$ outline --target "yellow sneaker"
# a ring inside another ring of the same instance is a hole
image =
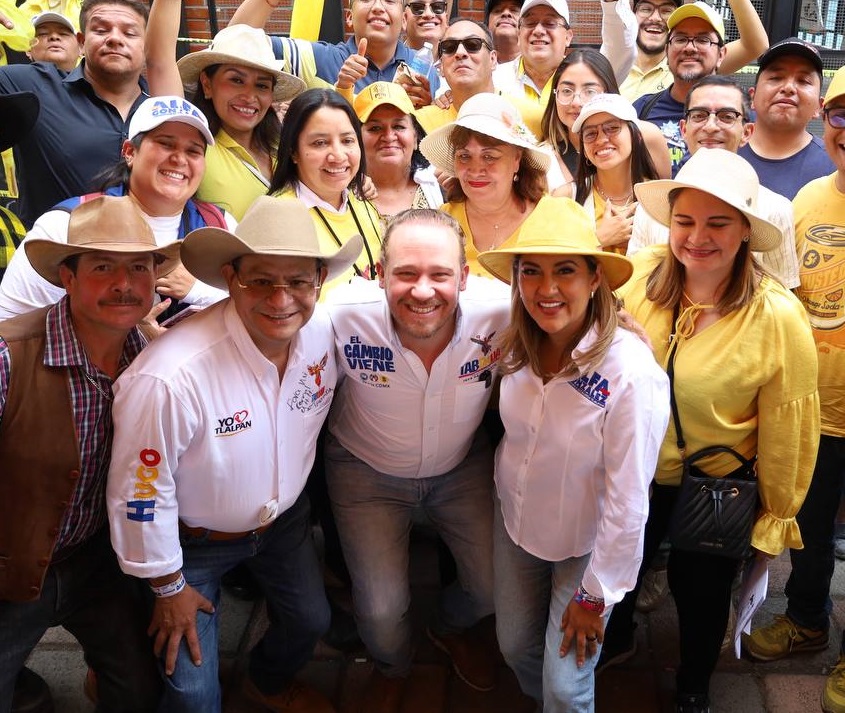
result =
[[[822,710],[826,713],[845,713],[845,655],[840,654],[839,660],[834,668],[828,676],[822,697]]]
[[[828,645],[828,631],[808,629],[798,625],[785,615],[775,616],[772,623],[767,626],[756,629],[749,635],[743,635],[742,640],[743,649],[753,660],[765,662],[781,659],[796,653],[817,651],[826,649]]]

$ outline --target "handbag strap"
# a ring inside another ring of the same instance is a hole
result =
[[[673,310],[672,321],[672,327],[669,339],[670,343],[670,350],[667,367],[667,373],[670,385],[670,403],[674,426],[676,431],[677,441],[677,446],[680,452],[682,459],[686,457],[686,445],[683,435],[674,389],[674,365],[678,342],[676,337],[677,323],[680,311],[680,305],[677,303]]]

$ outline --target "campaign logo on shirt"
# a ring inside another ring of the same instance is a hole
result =
[[[138,457],[140,462],[135,469],[133,500],[127,501],[127,520],[141,522],[148,522],[154,520],[156,502],[155,497],[158,492],[155,484],[159,476],[159,470],[157,466],[161,463],[162,458],[159,452],[153,448],[144,448],[139,453]]]
[[[390,379],[386,375],[374,373],[360,372],[359,377],[360,381],[369,385],[379,388],[388,388],[390,385]]]
[[[305,370],[300,377],[293,394],[287,402],[288,407],[292,410],[296,410],[304,414],[320,410],[331,398],[334,390],[323,383],[323,374],[328,364],[329,356],[327,351],[322,357],[307,365]]]
[[[459,377],[462,382],[469,382],[484,381],[489,385],[492,381],[493,371],[501,355],[501,349],[492,345],[496,333],[495,331],[487,335],[474,335],[470,341],[480,346],[481,355],[464,363],[460,368]]]
[[[373,346],[361,342],[359,336],[353,334],[343,348],[343,354],[350,369],[373,372],[395,372],[394,354],[388,346]]]
[[[214,428],[215,437],[225,437],[234,435],[241,432],[252,428],[252,423],[249,417],[249,411],[245,409],[235,411],[233,414],[221,418],[217,417],[218,426]]]
[[[583,376],[576,380],[570,381],[569,384],[590,401],[602,408],[606,408],[606,402],[610,394],[608,381],[602,375],[597,372],[593,372],[593,374],[588,376]]]

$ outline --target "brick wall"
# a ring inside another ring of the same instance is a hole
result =
[[[599,35],[601,11],[597,6],[598,0],[570,0],[573,26],[576,28],[575,43],[600,43]],[[184,0],[189,36],[193,38],[210,38],[210,27],[207,0]],[[290,7],[293,2],[283,2],[281,8],[275,12],[267,26],[268,33],[285,34],[289,33]],[[456,0],[460,16],[484,20],[485,0]],[[216,6],[218,27],[225,27],[239,3],[235,0],[217,0]]]

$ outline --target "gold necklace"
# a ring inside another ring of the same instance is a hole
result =
[[[617,205],[620,204],[624,207],[630,204],[633,197],[633,188],[629,193],[624,196],[619,198],[610,196],[605,193],[600,186],[597,179],[594,183],[595,189],[605,202],[610,202]],[[624,199],[624,204],[620,203]]]

